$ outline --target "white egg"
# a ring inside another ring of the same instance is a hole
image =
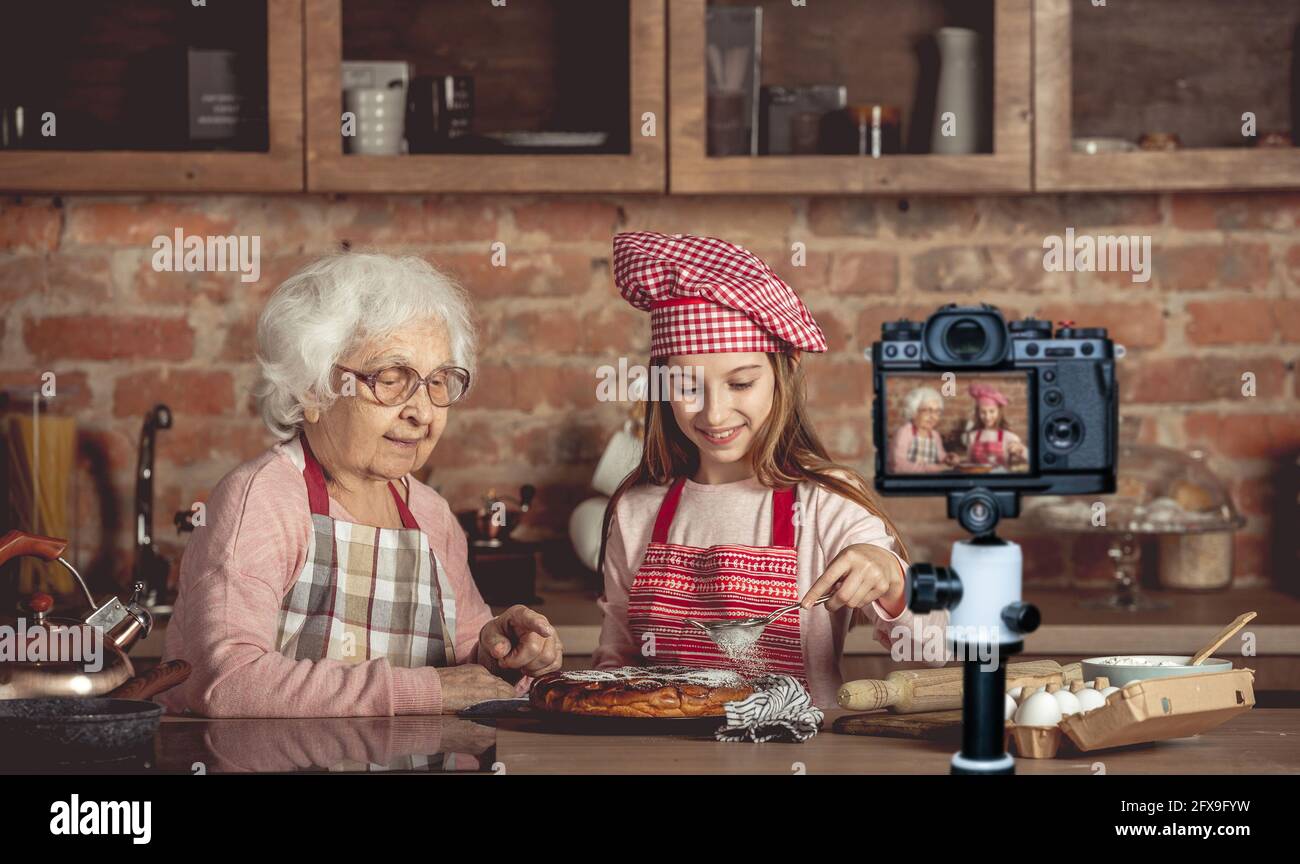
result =
[[[1099,691],[1085,688],[1074,694],[1077,698],[1080,713],[1085,713],[1096,708],[1101,707],[1105,705],[1105,699]]]
[[[1061,714],[1066,716],[1080,712],[1080,706],[1079,701],[1075,694],[1065,690],[1058,690],[1052,693],[1060,706]]]
[[[1010,720],[1017,710],[1017,704],[1014,698],[1009,693],[1004,697],[1005,701],[1004,720]]]
[[[1114,686],[1110,686],[1101,690],[1100,692],[1103,698],[1104,699],[1108,698],[1113,692],[1118,692],[1119,688]]]
[[[1023,689],[1023,686],[1017,686],[1007,691],[1008,694],[1012,699],[1017,700],[1020,698],[1021,693]]]
[[[1037,692],[1030,696],[1018,709],[1015,716],[1015,722],[1020,725],[1035,726],[1056,726],[1062,718],[1060,704],[1053,695],[1043,692]]]

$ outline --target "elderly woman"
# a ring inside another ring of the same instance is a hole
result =
[[[521,605],[493,618],[468,571],[466,538],[444,499],[411,475],[430,457],[447,423],[449,408],[468,391],[474,364],[474,335],[466,299],[459,288],[420,259],[346,253],[320,260],[286,280],[271,297],[257,324],[261,378],[257,391],[261,415],[280,443],[222,478],[206,503],[206,526],[196,529],[182,559],[179,594],[167,632],[164,659],[183,658],[194,668],[187,681],[159,699],[170,710],[216,717],[389,715],[450,713],[481,700],[513,696],[532,677],[560,667],[562,647],[549,621]]]
[[[896,430],[890,441],[888,455],[888,470],[892,473],[936,473],[946,471],[960,460],[958,456],[946,452],[937,428],[945,404],[942,395],[932,387],[917,387],[904,398],[903,413],[906,423]]]

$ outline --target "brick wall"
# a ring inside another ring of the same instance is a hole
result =
[[[1294,525],[1278,526],[1276,479],[1300,450],[1300,233],[1300,194],[915,199],[600,197],[90,197],[7,199],[0,204],[0,388],[32,385],[42,371],[56,371],[61,392],[56,410],[77,416],[82,438],[78,473],[79,557],[103,578],[124,580],[130,558],[132,476],[142,413],[158,400],[174,409],[175,427],[159,434],[156,523],[164,552],[179,553],[169,514],[203,497],[224,472],[270,443],[247,395],[254,380],[252,328],[262,302],[281,279],[307,260],[339,245],[420,254],[462,278],[474,298],[482,328],[481,370],[472,397],[457,408],[433,457],[431,480],[456,507],[471,505],[485,488],[536,484],[539,525],[561,532],[573,505],[590,494],[586,483],[609,433],[622,420],[621,406],[594,402],[594,368],[624,355],[640,363],[649,347],[646,320],[619,300],[610,280],[610,236],[620,229],[721,234],[763,256],[800,291],[826,332],[833,350],[809,362],[813,417],[836,456],[870,473],[870,368],[861,356],[885,319],[924,316],[947,301],[991,301],[1006,311],[1105,326],[1130,352],[1121,365],[1124,416],[1137,418],[1142,441],[1206,450],[1250,522],[1236,542],[1238,586],[1294,580]],[[152,238],[179,228],[190,234],[258,234],[262,242],[262,277],[256,284],[241,283],[235,273],[155,273],[150,266]],[[1078,233],[1151,234],[1156,262],[1150,282],[1134,284],[1128,274],[1044,272],[1041,262],[1044,235]],[[1103,544],[1035,538],[1018,524],[1007,532],[1028,542],[1031,581],[1065,584],[1107,579]],[[887,503],[918,554],[944,560],[953,532],[937,499],[893,499]],[[508,268],[490,267],[489,245],[505,242]],[[1241,395],[1242,373],[1256,374],[1256,396]],[[806,266],[791,266],[791,246],[806,244]]]

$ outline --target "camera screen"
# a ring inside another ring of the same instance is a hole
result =
[[[1029,473],[1033,464],[1029,431],[1029,382],[1027,373],[932,373],[886,373],[884,390],[886,473],[892,475],[942,474]]]

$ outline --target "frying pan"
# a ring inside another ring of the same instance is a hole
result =
[[[0,700],[0,766],[9,768],[67,762],[96,762],[123,758],[146,746],[158,728],[164,708],[148,699],[186,680],[190,673],[190,665],[182,660],[163,662],[147,673],[130,679],[104,696],[91,698],[52,697]]]

